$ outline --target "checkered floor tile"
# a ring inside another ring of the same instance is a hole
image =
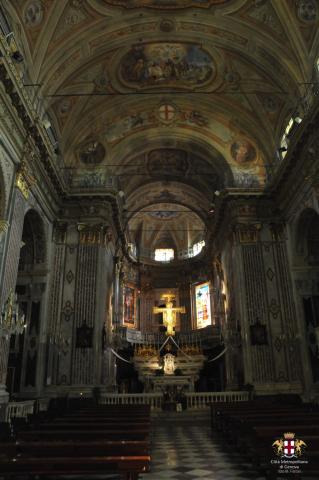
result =
[[[153,420],[152,451],[151,472],[140,476],[144,480],[263,480],[267,478],[260,472],[254,470],[249,458],[246,458],[223,443],[220,438],[212,438],[211,433],[209,416],[195,416],[190,412],[183,412],[183,414],[160,414]],[[283,480],[293,480],[289,478],[277,477]],[[306,476],[304,480],[316,480]]]
[[[208,416],[200,419],[185,415],[180,416],[177,412],[174,416],[160,415],[153,421],[152,452],[151,471],[147,474],[140,476],[145,480],[258,480],[266,479],[261,474],[248,467],[248,465],[242,457],[233,455],[218,441],[213,439],[210,434],[210,421]]]
[[[211,437],[210,420],[208,414],[196,416],[193,412],[173,413],[174,412],[157,414],[152,420],[151,471],[139,477],[143,480],[266,480],[262,473],[254,470],[249,459],[239,453],[223,443],[219,437]],[[118,480],[122,478],[118,475],[108,475],[103,477],[97,476],[88,478],[85,480]],[[295,475],[285,476],[278,476],[272,480],[294,480]],[[318,480],[318,478],[303,476],[297,480]],[[72,480],[79,480],[77,477]]]

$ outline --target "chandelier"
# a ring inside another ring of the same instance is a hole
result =
[[[11,291],[4,305],[1,313],[0,324],[0,337],[4,337],[8,339],[11,335],[16,334],[21,334],[26,327],[25,314],[20,310],[17,298],[17,294]]]

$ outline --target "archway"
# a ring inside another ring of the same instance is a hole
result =
[[[39,360],[40,352],[41,315],[42,297],[45,289],[46,277],[45,263],[46,255],[46,244],[43,220],[37,211],[31,209],[26,214],[24,220],[21,242],[21,246],[16,289],[19,304],[25,316],[26,325],[25,330],[22,334],[11,336],[8,367],[7,384],[7,388],[10,396],[28,392],[30,395],[41,387],[39,373],[42,367]]]

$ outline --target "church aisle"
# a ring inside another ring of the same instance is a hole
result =
[[[228,451],[217,441],[210,437],[210,424],[209,415],[190,412],[175,413],[171,412],[164,412],[154,419],[154,428],[152,441],[151,462],[151,472],[140,477],[146,480],[233,480],[239,479],[246,480],[265,480],[264,476],[252,469],[251,464],[245,462],[242,455]]]

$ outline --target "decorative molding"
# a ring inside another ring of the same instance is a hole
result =
[[[40,160],[51,181],[52,185],[59,197],[64,197],[65,193],[60,180],[52,166],[50,157],[51,153],[45,143],[42,137],[42,132],[38,125],[33,122],[20,96],[20,92],[16,91],[16,87],[9,75],[3,61],[0,65],[0,81],[2,82],[6,92],[10,99],[27,133],[33,140],[40,153]]]

